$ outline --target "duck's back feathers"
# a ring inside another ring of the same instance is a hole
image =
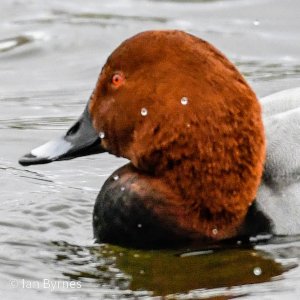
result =
[[[275,234],[300,234],[300,88],[295,89],[287,90],[265,97],[260,100],[263,110],[263,118],[267,143],[267,151],[265,167],[263,179],[257,195],[257,200],[261,210],[265,212],[273,221]]]
[[[261,99],[261,103],[263,108],[263,118],[267,143],[267,154],[264,175],[264,180],[271,185],[275,185],[277,189],[284,185],[284,187],[299,180],[300,176],[300,88],[298,89],[289,90],[274,94]]]

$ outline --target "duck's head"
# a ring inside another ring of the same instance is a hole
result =
[[[83,114],[75,125],[62,138],[55,140],[35,149],[20,159],[22,165],[38,164],[106,151],[129,159],[135,168],[163,182],[179,197],[176,201],[184,202],[185,212],[195,211],[190,219],[192,228],[196,229],[202,224],[200,235],[222,238],[233,235],[247,213],[248,207],[254,199],[262,174],[265,151],[264,135],[259,104],[254,93],[234,66],[216,49],[205,41],[180,31],[147,31],[139,34],[125,41],[111,54],[103,68],[91,97]]]

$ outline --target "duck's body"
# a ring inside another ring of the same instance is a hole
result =
[[[278,226],[274,226],[271,213],[265,212],[268,193],[278,186],[282,156],[277,146],[273,146],[272,133],[277,114],[286,108],[268,108],[268,99],[263,100],[268,146],[267,160],[264,177],[258,195],[258,202],[254,201],[262,178],[265,156],[265,137],[260,105],[254,93],[238,71],[219,51],[205,41],[179,31],[153,31],[139,34],[121,44],[110,56],[102,70],[98,82],[85,111],[80,119],[63,138],[36,149],[21,159],[22,164],[42,163],[105,151],[128,158],[131,163],[118,170],[106,181],[97,199],[94,211],[94,233],[98,241],[145,246],[169,245],[189,241],[219,240],[261,233],[270,233]],[[55,155],[48,150],[55,149]],[[288,172],[294,167],[290,164]]]

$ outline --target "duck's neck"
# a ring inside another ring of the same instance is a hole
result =
[[[254,143],[247,134],[240,136],[242,129],[236,130],[225,127],[220,128],[215,122],[211,122],[204,127],[205,121],[201,122],[195,118],[187,123],[184,115],[178,114],[178,120],[174,120],[173,127],[181,129],[170,132],[162,125],[154,126],[150,123],[145,123],[142,130],[135,133],[128,157],[136,168],[143,171],[165,185],[171,196],[166,200],[166,206],[180,207],[180,222],[182,226],[195,232],[200,236],[218,240],[232,237],[237,235],[256,194],[262,171],[262,164],[264,153],[261,148],[262,139],[258,136],[258,142]],[[190,125],[182,131],[182,124]],[[158,120],[156,124],[162,124]]]
[[[243,223],[248,210],[248,206],[253,202],[249,199],[247,200],[247,204],[240,199],[241,195],[239,190],[232,190],[230,187],[230,182],[226,184],[226,178],[221,174],[217,174],[215,170],[211,170],[212,175],[209,174],[210,170],[204,165],[200,173],[196,162],[191,159],[182,164],[175,165],[160,175],[161,179],[173,192],[176,196],[171,200],[180,203],[185,213],[181,214],[187,218],[181,221],[187,226],[196,231],[201,236],[217,240],[228,238],[235,237]],[[156,177],[160,177],[157,173]]]

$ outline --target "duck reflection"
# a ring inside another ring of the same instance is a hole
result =
[[[207,290],[225,287],[232,287],[267,282],[280,275],[292,267],[283,265],[275,260],[270,253],[250,247],[238,247],[233,248],[214,246],[197,250],[182,251],[178,250],[137,250],[108,245],[108,244],[86,248],[63,243],[55,243],[59,248],[56,259],[65,268],[64,275],[73,280],[80,280],[83,285],[92,281],[100,287],[117,287],[127,295],[129,289],[133,294],[137,291],[145,291],[149,294],[162,296],[180,293],[186,293],[192,290],[201,289]]]

